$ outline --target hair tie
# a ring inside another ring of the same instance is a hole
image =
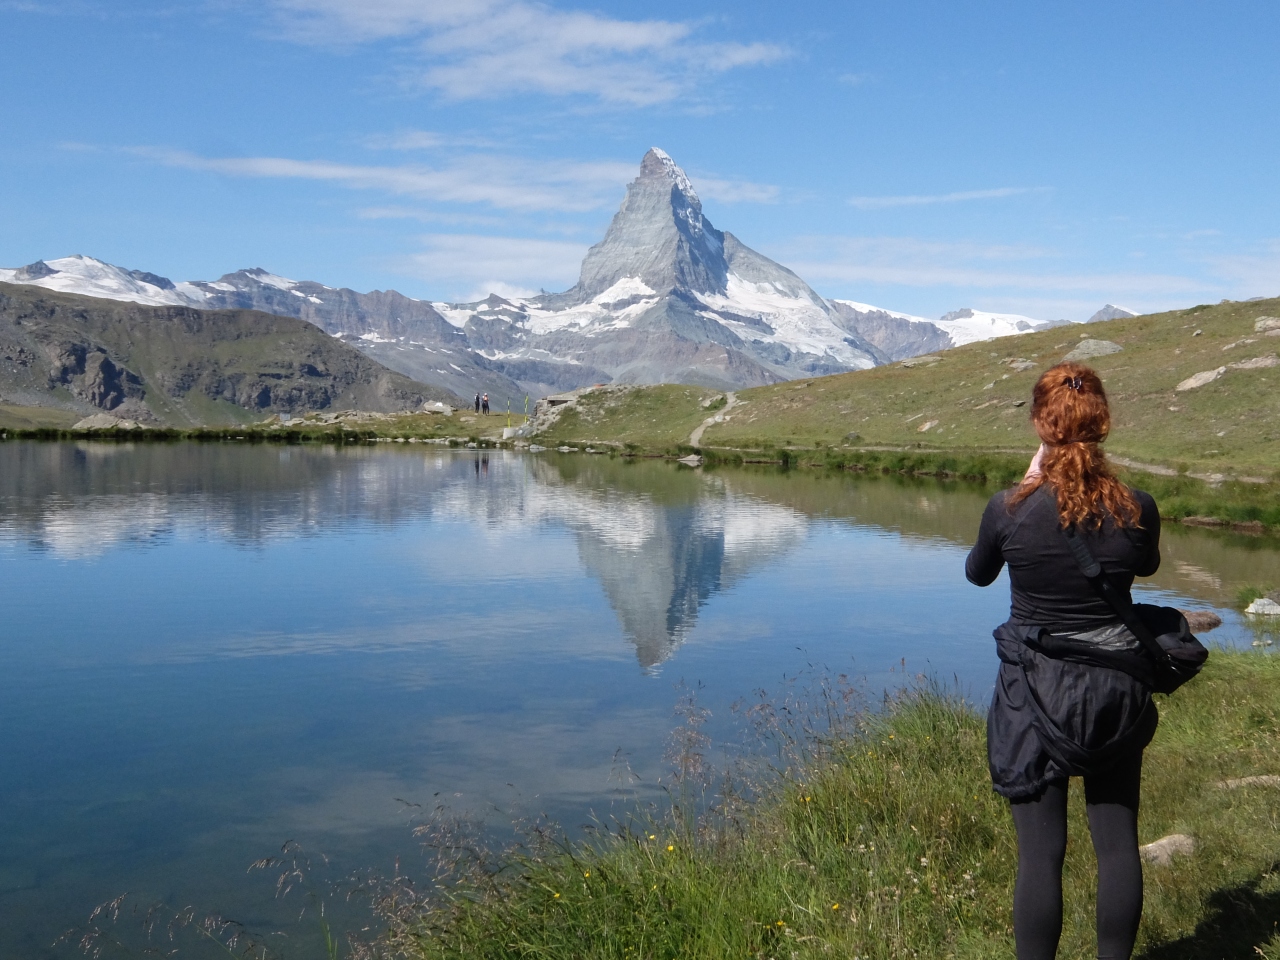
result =
[[[1072,377],[1064,377],[1063,384],[1073,390],[1079,392],[1082,388],[1083,382],[1081,376],[1076,376]]]

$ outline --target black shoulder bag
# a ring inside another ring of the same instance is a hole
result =
[[[1063,531],[1072,552],[1082,572],[1097,592],[1118,615],[1153,660],[1155,669],[1154,692],[1171,693],[1200,672],[1208,657],[1208,650],[1191,632],[1185,616],[1176,608],[1147,604],[1135,604],[1117,588],[1072,526]]]

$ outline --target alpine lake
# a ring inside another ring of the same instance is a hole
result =
[[[510,835],[513,822],[548,817],[572,837],[661,799],[678,705],[695,699],[713,743],[742,742],[738,705],[826,676],[848,675],[874,698],[926,675],[981,704],[988,698],[997,663],[990,632],[1008,613],[1007,579],[981,590],[965,582],[962,563],[991,490],[960,484],[769,468],[698,470],[658,461],[400,444],[353,446],[0,442],[0,772],[0,957],[81,957],[78,937],[96,906],[127,893],[115,924],[123,941],[145,945],[145,910],[158,904],[151,945],[171,950],[165,923],[182,911],[223,916],[276,935],[277,952],[300,957],[318,934],[319,900],[358,922],[361,909],[324,893],[329,878],[427,869],[416,827],[440,809]],[[1224,645],[1270,644],[1269,630],[1235,612],[1241,588],[1280,586],[1280,541],[1166,524],[1161,571],[1134,590],[1142,600],[1217,611],[1225,623],[1205,639]],[[303,857],[316,873],[277,897],[278,864],[252,871],[255,860]]]

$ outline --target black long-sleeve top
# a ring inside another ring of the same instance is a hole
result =
[[[1006,503],[1012,490],[1001,491],[992,497],[985,510],[976,542],[966,560],[966,578],[980,587],[994,582],[1004,564],[1008,563],[1011,587],[1011,620],[1044,625],[1057,632],[1083,631],[1115,622],[1120,618],[1091,587],[1075,560],[1060,527],[1056,499],[1046,484],[1010,511]],[[1150,576],[1159,568],[1160,517],[1154,500],[1148,493],[1134,489],[1141,512],[1138,528],[1119,528],[1108,518],[1098,530],[1086,528],[1077,531],[1116,586],[1128,593],[1135,576]]]

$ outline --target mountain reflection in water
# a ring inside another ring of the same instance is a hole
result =
[[[0,445],[0,536],[67,559],[99,557],[118,547],[176,540],[218,539],[250,549],[281,539],[327,535],[348,526],[394,526],[433,518],[479,524],[493,532],[540,525],[571,531],[583,569],[600,584],[643,669],[661,664],[689,634],[706,600],[801,545],[813,521],[842,519],[883,529],[902,537],[967,545],[975,534],[987,491],[896,480],[857,481],[838,475],[741,470],[707,473],[655,463],[601,457],[409,448],[209,444],[9,443]],[[1241,587],[1280,582],[1280,555],[1275,540],[1165,525],[1162,569],[1149,584],[1219,604],[1229,604]]]
[[[741,493],[717,477],[671,467],[595,458],[528,457],[504,451],[466,453],[325,447],[237,447],[225,444],[185,445],[82,444],[8,444],[5,469],[0,475],[0,534],[70,559],[99,556],[118,546],[192,537],[216,537],[251,548],[264,541],[332,532],[335,525],[390,524],[430,517],[479,523],[491,530],[553,524],[572,533],[582,567],[600,583],[643,669],[661,664],[688,634],[707,598],[802,542],[809,522],[803,513]]]
[[[660,798],[675,681],[687,679],[710,714],[705,731],[720,743],[736,735],[733,702],[824,664],[879,692],[923,670],[983,701],[996,665],[990,630],[1007,609],[1007,592],[968,586],[961,567],[990,491],[955,484],[762,467],[700,472],[662,462],[384,444],[369,446],[0,442],[0,654],[0,763],[15,788],[0,792],[0,841],[0,957],[68,958],[47,944],[124,889],[283,924],[297,920],[296,903],[277,904],[247,883],[244,867],[291,837],[310,843],[347,869],[392,864],[415,848],[399,798],[479,816],[548,814],[572,828]],[[1277,540],[1168,526],[1161,572],[1141,587],[1144,599],[1218,607],[1228,621],[1211,639],[1249,645],[1253,629],[1230,606],[1241,586],[1280,586]]]

